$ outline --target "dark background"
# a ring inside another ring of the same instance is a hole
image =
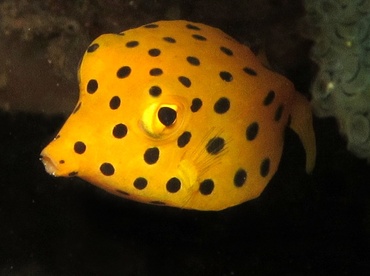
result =
[[[56,36],[41,37],[36,36],[26,43],[19,30],[6,38],[11,45],[22,44],[10,60],[12,69],[20,65],[14,61],[28,61],[19,71],[8,73],[9,80],[0,97],[10,107],[0,113],[0,275],[365,275],[369,272],[370,212],[370,170],[366,162],[355,157],[346,150],[346,140],[339,135],[335,118],[315,118],[314,126],[317,137],[318,154],[316,168],[310,176],[304,172],[304,151],[297,136],[291,131],[287,130],[283,157],[278,171],[260,198],[221,212],[201,212],[154,206],[128,201],[109,194],[77,178],[54,178],[46,174],[38,154],[63,124],[65,117],[73,108],[77,94],[77,81],[68,75],[72,70],[67,65],[50,67],[46,75],[39,73],[36,80],[28,82],[46,59],[42,54]],[[132,1],[137,4],[134,11],[127,1],[107,1],[106,7],[99,1],[92,1],[87,11],[102,9],[85,19],[79,17],[83,32],[88,39],[79,41],[73,54],[65,51],[65,56],[77,62],[81,51],[96,34],[107,29],[125,29],[167,17],[175,2],[180,16],[220,27],[242,41],[250,40],[257,46],[264,45],[275,67],[293,80],[299,90],[307,95],[315,70],[308,57],[310,42],[292,33],[291,26],[303,16],[302,7],[295,1],[255,1],[254,9],[241,10],[233,1],[194,1]],[[49,10],[57,14],[65,14],[72,9],[78,14],[72,2],[47,1],[43,8],[36,7],[31,14],[36,15]],[[49,85],[59,82],[59,94],[52,98],[33,94],[34,90],[46,93],[54,88]],[[69,107],[56,111],[61,99]],[[60,43],[54,49],[64,49]],[[17,93],[26,97],[20,100]]]

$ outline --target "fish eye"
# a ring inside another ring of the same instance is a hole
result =
[[[175,123],[177,116],[177,111],[171,108],[171,107],[163,106],[165,107],[161,107],[158,111],[158,118],[161,123],[167,127],[172,125]]]
[[[175,128],[180,117],[179,114],[179,105],[171,103],[160,103],[156,102],[146,107],[142,115],[140,122],[141,126],[146,133],[150,136],[155,138],[164,137],[164,135],[167,135],[172,132]]]

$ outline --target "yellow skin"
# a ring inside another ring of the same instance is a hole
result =
[[[284,130],[290,120],[290,126],[299,136],[306,151],[306,169],[309,173],[313,168],[315,160],[315,143],[310,106],[307,100],[295,91],[293,84],[284,77],[265,68],[250,50],[218,29],[201,24],[184,21],[161,21],[117,34],[106,34],[99,37],[90,45],[83,58],[79,71],[80,97],[76,108],[56,137],[40,154],[47,171],[54,176],[78,176],[112,193],[132,200],[198,210],[221,210],[241,203],[259,196],[278,168],[284,143]]]

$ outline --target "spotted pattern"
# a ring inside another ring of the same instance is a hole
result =
[[[188,56],[186,59],[188,63],[195,66],[199,66],[200,64],[200,60],[196,57],[192,56]]]
[[[270,167],[270,160],[269,158],[265,158],[261,163],[260,168],[260,174],[262,177],[266,177],[269,173]]]
[[[175,193],[179,191],[181,187],[181,182],[178,178],[174,177],[170,179],[169,179],[167,183],[166,182],[166,187],[167,191],[171,193]]]
[[[139,42],[137,41],[130,41],[126,43],[126,47],[129,48],[133,48],[138,46],[139,44]]]
[[[155,48],[151,49],[148,51],[148,53],[149,55],[153,57],[156,57],[160,55],[161,53],[161,51],[159,49]]]
[[[257,72],[253,69],[249,67],[244,67],[243,70],[244,72],[251,76],[257,76]]]
[[[90,53],[94,52],[95,51],[99,48],[99,44],[95,43],[91,45],[87,48],[87,52]]]
[[[198,98],[194,98],[192,101],[191,107],[190,108],[192,112],[196,112],[200,110],[199,109],[202,107],[202,100]]]
[[[232,74],[226,71],[221,71],[219,74],[220,78],[224,81],[227,82],[231,82],[233,80],[233,76],[231,75]]]
[[[247,128],[246,133],[246,137],[248,141],[250,141],[254,140],[257,136],[259,129],[259,124],[256,122],[254,122],[250,124]]]
[[[119,68],[117,72],[117,77],[121,79],[124,78],[128,77],[129,76],[131,72],[131,68],[128,66],[124,66],[120,68]]]
[[[162,107],[158,113],[159,120],[166,126],[169,126],[175,122],[176,118],[176,111],[167,107]],[[210,155],[215,155],[224,149],[225,143],[224,139],[220,137],[214,137],[207,142],[206,150]],[[146,150],[144,154],[144,161],[149,165],[155,164],[159,158],[159,150],[156,146]],[[224,114],[230,109],[230,100],[225,97],[221,97],[214,105],[214,111],[218,114]],[[243,169],[238,169],[234,176],[233,182],[236,187],[242,187],[245,183],[247,179],[247,172]],[[215,185],[212,179],[206,179],[200,183],[199,190],[201,194],[208,195],[212,193]],[[257,122],[253,122],[246,128],[246,140],[251,141],[257,137],[259,126]],[[167,191],[171,193],[175,193],[179,191],[181,187],[181,182],[178,178],[174,177],[167,181],[166,186]],[[112,133],[115,138],[122,138],[126,136],[127,132],[127,126],[121,123],[114,126]],[[189,143],[192,136],[189,131],[185,131],[177,138],[177,144],[179,148],[183,148]],[[103,163],[100,168],[101,172],[106,176],[113,175],[115,170],[112,164],[108,163]],[[118,69],[117,74],[117,78],[127,78],[131,72],[130,66],[124,66]],[[136,189],[141,190],[145,189],[148,183],[146,179],[142,177],[138,177],[133,184]],[[110,109],[114,110],[119,108],[122,103],[118,95],[111,98],[109,105]],[[269,169],[269,159],[264,159],[261,164],[260,171],[261,176],[267,176]],[[202,106],[202,100],[198,98],[194,98],[190,108],[192,112],[197,112]],[[155,85],[149,88],[149,94],[154,97],[158,97],[162,94],[162,90],[159,86]],[[90,80],[87,86],[87,91],[92,94],[98,90],[98,84],[96,80]],[[232,74],[227,71],[220,71],[219,75],[222,80],[226,82],[231,82],[233,78]],[[86,150],[86,145],[80,141],[75,143],[74,149],[76,153],[81,154]],[[187,56],[186,61],[193,66],[200,66],[200,62],[199,58],[192,56]],[[191,82],[189,78],[184,76],[179,76],[178,79],[181,84],[187,88],[191,87]],[[267,106],[274,100],[275,93],[271,90],[264,100],[263,104]],[[158,57],[161,53],[160,48],[152,48],[147,51],[150,57]],[[152,68],[149,73],[152,76],[159,76],[163,74],[162,68]],[[230,57],[235,53],[229,48],[224,46],[220,46],[221,52]],[[252,77],[257,75],[255,70],[249,67],[244,67],[243,71]],[[139,46],[139,41],[134,40],[126,43],[126,48],[133,48]],[[198,34],[192,34],[193,39],[206,42],[207,38]],[[284,109],[280,106],[275,113],[275,120],[279,120]],[[87,50],[90,54],[99,48],[99,44],[92,44]],[[192,24],[187,24],[186,28],[192,30],[200,31],[200,28]],[[172,37],[163,37],[163,40],[170,43],[174,43],[177,41]],[[158,24],[148,24],[143,28],[158,28]],[[159,204],[163,204],[163,202],[153,201],[150,203]]]
[[[243,193],[247,190],[241,187],[247,187],[256,177],[265,178],[273,174],[271,163],[276,162],[271,153],[267,151],[262,155],[253,156],[257,163],[257,171],[241,162],[235,165],[221,178],[206,174],[213,167],[223,163],[222,158],[232,151],[233,138],[229,139],[229,133],[224,134],[226,130],[215,125],[210,125],[216,132],[204,132],[200,129],[194,129],[191,124],[182,126],[182,113],[165,104],[171,104],[169,99],[173,92],[184,93],[184,98],[193,97],[181,104],[186,107],[185,112],[191,113],[190,122],[195,121],[204,116],[214,116],[221,119],[235,117],[242,97],[236,96],[248,92],[249,87],[234,89],[241,78],[251,81],[260,77],[264,72],[252,62],[239,62],[240,52],[229,39],[219,43],[215,49],[216,56],[225,61],[225,66],[221,64],[214,65],[210,63],[204,51],[185,51],[178,55],[180,64],[176,64],[172,68],[162,61],[171,50],[171,47],[177,47],[184,42],[183,36],[177,36],[175,32],[162,32],[157,42],[147,47],[146,42],[139,37],[131,37],[123,32],[119,34],[125,39],[121,47],[135,57],[138,50],[148,62],[143,65],[144,70],[148,70],[145,76],[150,82],[144,87],[145,101],[154,102],[163,100],[165,106],[160,107],[155,115],[166,131],[173,129],[177,131],[169,134],[168,139],[175,144],[170,155],[180,154],[190,160],[194,160],[195,167],[202,162],[209,162],[197,171],[198,195],[207,200],[214,200],[211,195],[216,191],[219,196],[222,185],[228,185]],[[147,201],[152,204],[163,205],[170,204],[170,197],[187,191],[187,179],[177,172],[163,181],[160,170],[163,163],[170,165],[171,161],[163,143],[148,142],[139,154],[143,161],[141,165],[144,169],[132,178],[127,189],[130,193],[120,189],[111,189],[124,196],[137,194],[151,193],[154,189],[162,189],[166,194],[163,201],[157,195]],[[119,59],[124,64],[112,64],[113,71],[109,77],[122,85],[105,98],[103,104],[115,117],[114,122],[110,122],[111,137],[106,139],[114,139],[126,147],[131,147],[127,142],[137,132],[124,112],[126,103],[125,78],[131,80],[138,70],[129,60]],[[270,90],[258,91],[259,95],[255,110],[262,109],[270,115],[271,125],[282,120],[284,114],[290,119],[289,109],[285,110],[284,102],[277,102],[281,97],[276,97],[278,90]],[[259,119],[260,114],[248,114],[240,128],[244,144],[238,150],[256,145],[264,137],[268,124]],[[213,36],[207,34],[201,25],[187,23],[182,26],[188,38],[187,43],[205,47],[212,42]],[[105,82],[93,74],[82,82],[88,94],[105,95]],[[117,174],[120,178],[120,165],[109,160],[101,160],[95,167],[104,178]],[[74,154],[84,157],[92,150],[92,144],[82,136],[73,145]],[[86,56],[97,56],[105,44],[93,43],[86,49]],[[209,91],[194,91],[201,84],[198,77],[203,70],[210,74],[201,79],[210,87]],[[159,32],[162,24],[153,23],[144,25],[142,30],[148,33],[154,29]],[[159,170],[155,182],[149,172],[149,167]],[[136,97],[135,93],[139,93],[134,88],[128,92],[130,97]],[[72,113],[75,114],[81,107],[82,102],[79,102]],[[233,127],[235,118],[224,122]],[[63,165],[69,162],[67,158],[58,161]],[[70,177],[78,174],[78,170],[69,172]],[[173,87],[165,81],[167,77],[174,83]],[[153,141],[160,141],[161,137],[151,137]],[[223,88],[213,92],[214,85]],[[177,67],[182,70],[171,70]],[[122,154],[123,158],[131,158]],[[134,118],[135,114],[128,114]],[[129,172],[122,170],[129,176]],[[184,127],[178,129],[178,125]]]
[[[150,70],[149,74],[152,76],[159,76],[163,74],[163,73],[162,69],[158,68],[154,68]]]
[[[189,88],[191,85],[191,83],[190,79],[184,76],[181,76],[177,79],[179,80],[181,84],[187,88]]]
[[[233,181],[235,186],[238,187],[242,187],[245,183],[247,179],[247,172],[243,169],[239,169],[235,174]]]
[[[226,47],[222,46],[221,45],[220,49],[223,53],[229,56],[233,56],[233,51],[230,49]]]
[[[141,190],[145,189],[148,183],[148,182],[145,178],[141,177],[137,177],[139,178],[136,178],[133,184],[136,189]]]
[[[151,165],[156,163],[158,161],[160,152],[159,153],[159,149],[157,147],[153,147],[146,150],[144,154],[144,160],[147,164]]]
[[[78,154],[83,154],[86,150],[86,146],[83,142],[79,141],[75,143],[74,146],[74,151]]]
[[[197,34],[193,34],[192,37],[197,40],[200,41],[206,41],[207,39],[207,38],[201,35]]]
[[[263,105],[267,106],[271,104],[272,104],[273,100],[274,102],[275,96],[275,92],[272,90],[270,90],[264,99],[263,104]]]
[[[114,137],[119,139],[125,137],[128,131],[127,126],[121,123],[116,125],[115,125],[112,132]]]
[[[219,99],[218,99],[216,103],[214,105],[214,111],[219,114],[223,114],[227,112],[229,110],[230,106],[230,102],[228,98],[224,97],[223,97]]]
[[[200,28],[192,24],[186,24],[186,28],[187,28],[191,30],[199,30],[197,31],[202,30]]]
[[[103,175],[108,176],[112,176],[115,172],[115,170],[112,164],[108,163],[104,163],[100,166],[100,170]]]
[[[176,43],[176,40],[174,38],[170,37],[164,37],[163,40],[169,43]]]
[[[186,146],[190,141],[191,137],[191,133],[188,131],[186,131],[180,135],[177,140],[177,144],[179,148],[182,148]]]
[[[223,138],[219,137],[215,137],[211,139],[210,139],[207,144],[206,147],[207,152],[212,155],[215,155],[219,153],[223,149],[225,145],[225,141]]]
[[[158,86],[152,86],[149,90],[149,94],[154,97],[157,97],[161,95],[162,91],[162,89]]]
[[[115,110],[119,108],[121,103],[120,97],[119,96],[116,96],[112,97],[109,103],[109,105],[110,109]]]
[[[97,80],[93,79],[89,80],[89,81],[87,85],[87,89],[86,89],[89,94],[94,94],[98,89],[98,84]]]
[[[202,195],[209,195],[213,192],[215,185],[212,179],[206,179],[200,183],[199,190]]]
[[[284,107],[281,103],[276,110],[274,118],[275,121],[279,121],[281,118],[283,114]]]

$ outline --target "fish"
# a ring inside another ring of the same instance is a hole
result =
[[[298,135],[306,153],[306,172],[311,172],[315,166],[316,148],[310,102],[295,89],[291,81],[266,67],[250,49],[219,29],[204,24],[182,20],[170,20],[151,23],[115,34],[111,33],[101,35],[88,46],[80,63],[78,78],[80,94],[77,105],[55,138],[42,150],[40,158],[49,174],[56,177],[69,177],[76,176],[109,192],[127,199],[150,204],[205,211],[219,211],[258,197],[276,172],[282,155],[285,131],[288,126]]]

